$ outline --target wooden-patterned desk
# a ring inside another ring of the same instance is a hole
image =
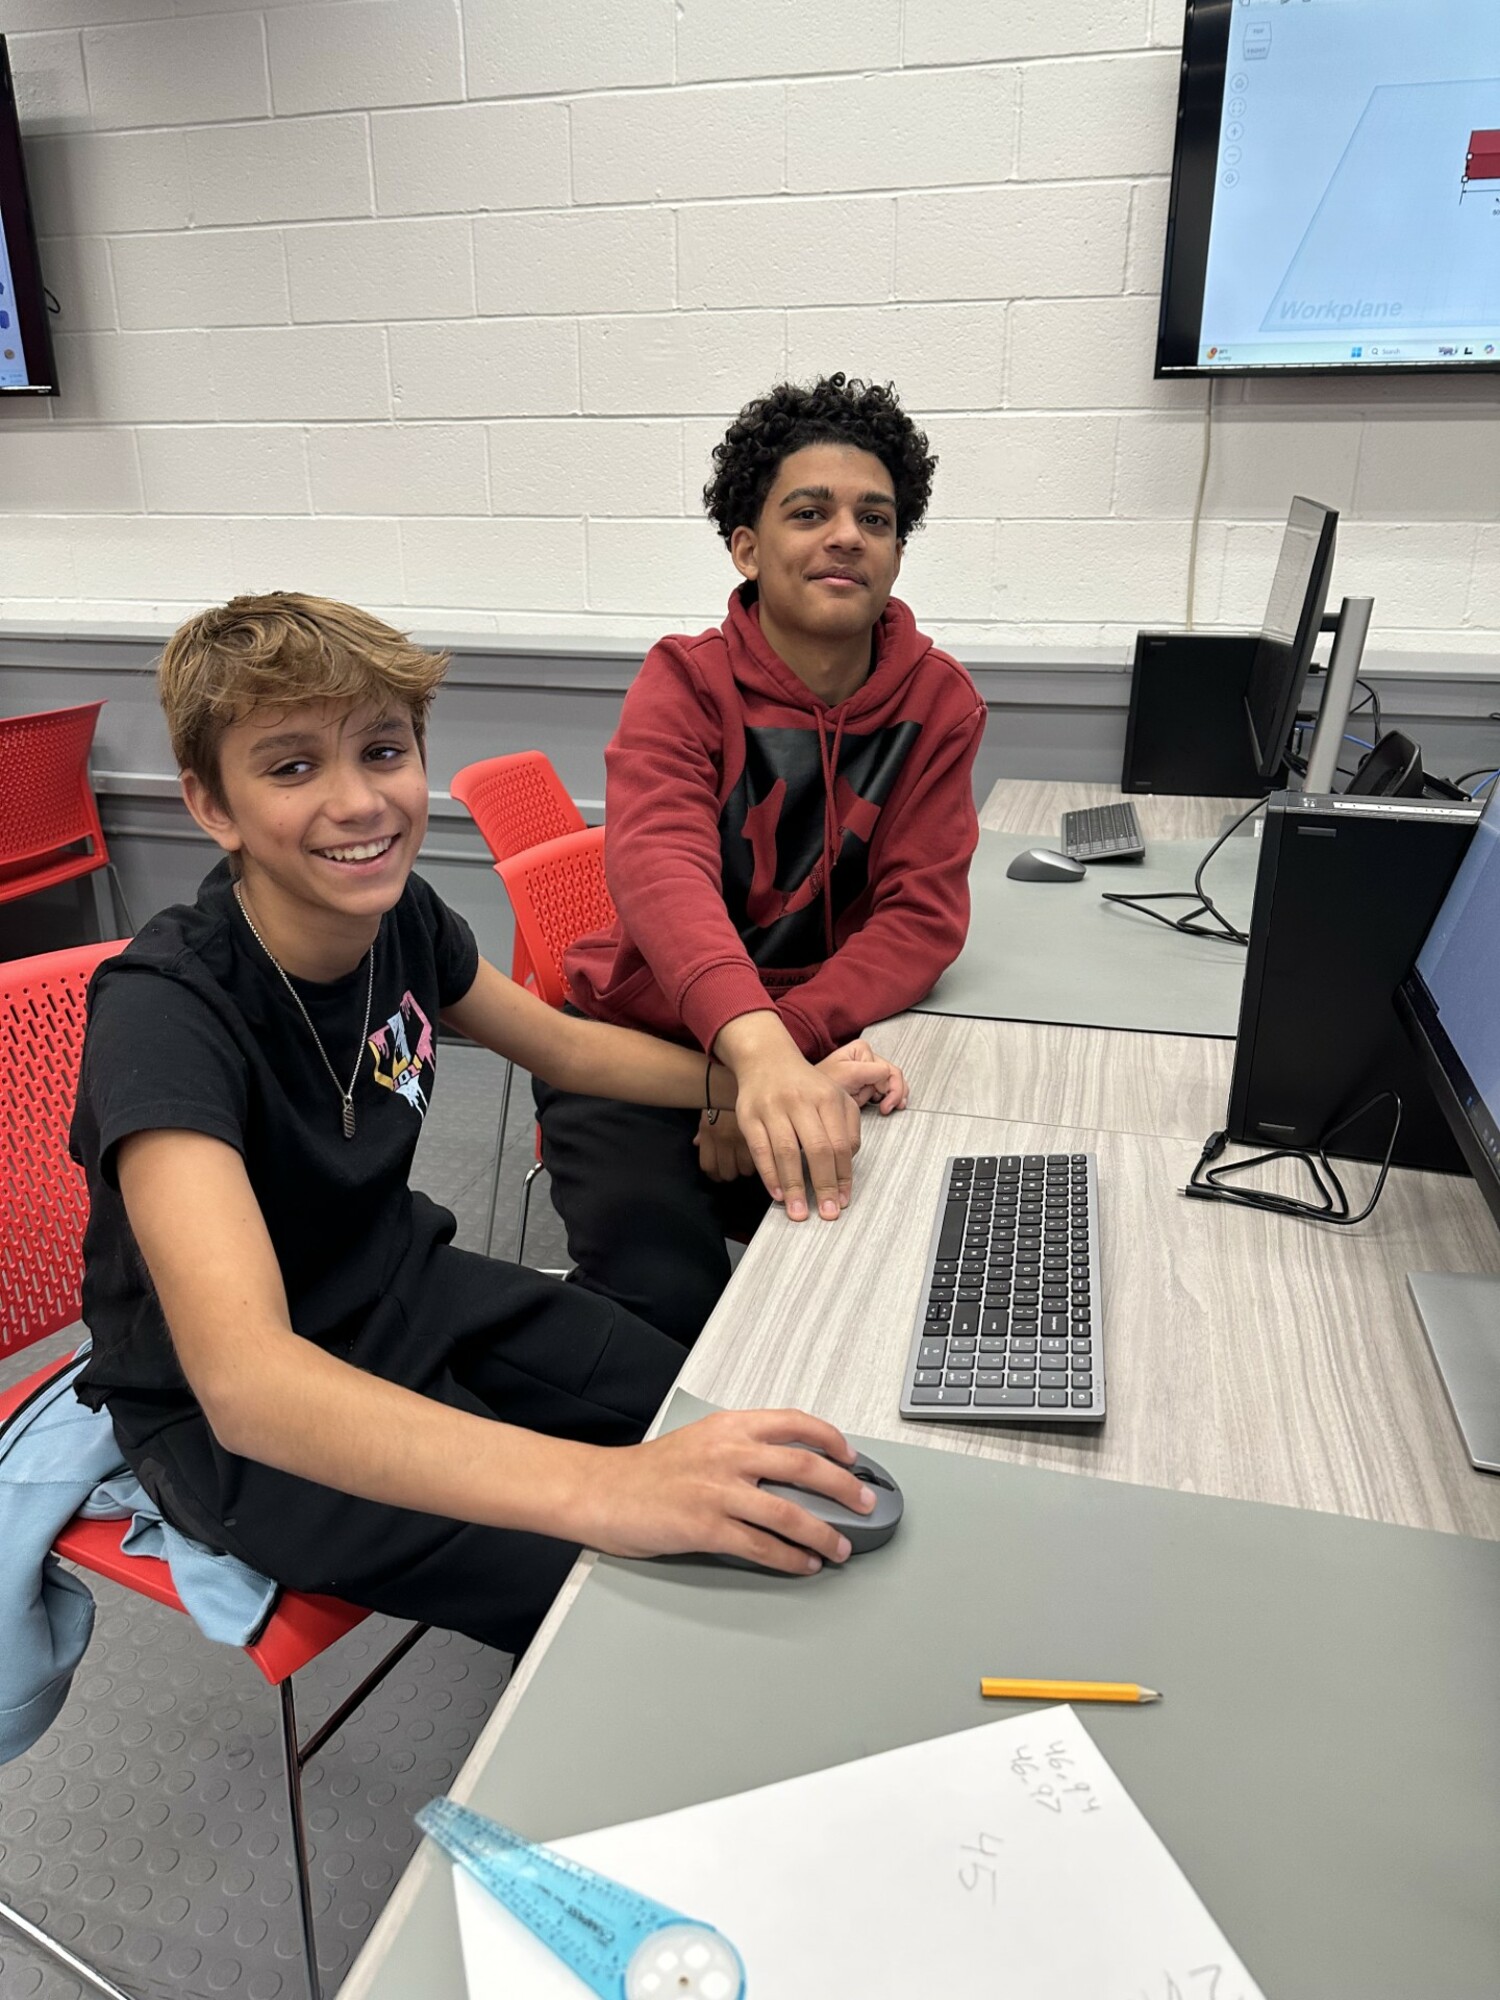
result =
[[[1244,1209],[1186,1201],[1180,1193],[1206,1134],[1222,1122],[1233,1054],[1230,1042],[908,1014],[873,1031],[875,1042],[908,1069],[913,1109],[886,1121],[867,1118],[853,1205],[835,1226],[767,1218],[682,1373],[682,1387],[723,1406],[806,1406],[850,1431],[1143,1484],[1261,1501],[1500,1540],[1500,1483],[1469,1466],[1404,1284],[1411,1267],[1500,1272],[1500,1239],[1473,1183],[1394,1170],[1373,1220],[1356,1231],[1321,1229]],[[1091,1150],[1100,1156],[1109,1421],[1093,1433],[906,1424],[895,1411],[941,1165],[951,1152]],[[343,2000],[406,2000],[397,1963],[421,1958],[435,1993],[462,1992],[445,1870],[423,1843],[342,1989]],[[982,823],[998,831],[1036,832],[1052,845],[1062,809],[1114,797],[1108,787],[1001,782],[987,803]],[[452,1790],[467,1799],[595,1561],[583,1555]],[[1236,802],[1139,798],[1146,838],[1212,837]]]

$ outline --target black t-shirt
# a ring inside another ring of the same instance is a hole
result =
[[[281,1269],[294,1330],[334,1352],[350,1356],[361,1325],[403,1264],[452,1233],[451,1217],[408,1187],[408,1174],[434,1082],[438,1014],[465,996],[476,976],[479,954],[470,928],[415,875],[382,923],[375,947],[370,1024],[352,1093],[356,1134],[344,1139],[341,1099],[304,1018],[239,911],[226,861],[203,881],[195,903],[163,911],[94,976],[71,1150],[86,1172],[91,1206],[84,1246],[83,1310],[95,1346],[77,1391],[85,1402],[164,1422],[195,1408],[119,1193],[115,1149],[134,1132],[172,1128],[208,1133],[240,1151]],[[364,1019],[369,968],[364,959],[353,972],[329,984],[294,982],[342,1085],[347,1083]]]

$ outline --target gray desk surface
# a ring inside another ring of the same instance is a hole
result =
[[[1086,1725],[1272,2000],[1476,2000],[1500,1990],[1494,1857],[1500,1850],[1500,1708],[1493,1699],[1493,1663],[1500,1650],[1500,1546],[1238,1503],[1207,1501],[888,1445],[881,1454],[908,1496],[904,1528],[886,1549],[804,1583],[762,1578],[686,1562],[644,1566],[600,1560],[509,1727],[462,1785],[466,1801],[540,1839],[660,1811],[1016,1712],[979,1699],[976,1680],[985,1670],[1139,1678],[1166,1691],[1154,1709],[1085,1708]],[[344,1989],[389,2000],[461,2000],[463,1985],[446,1863],[425,1846],[407,1885],[405,1918],[377,1974]],[[920,1920],[918,1899],[892,1922]]]
[[[1149,839],[1144,861],[1092,866],[1082,880],[1038,884],[1009,880],[1006,871],[1014,856],[1037,843],[1031,835],[983,830],[970,874],[971,918],[966,947],[919,1007],[923,1012],[1173,1034],[1234,1038],[1247,953],[1230,939],[1180,934],[1144,911],[1108,903],[1104,894],[1155,895],[1186,891],[1186,900],[1156,903],[1154,909],[1175,920],[1194,911],[1193,876],[1210,843],[1203,838],[1172,841]],[[1231,838],[1214,858],[1204,883],[1225,918],[1242,931],[1248,928],[1260,845],[1254,838]]]
[[[890,1439],[928,1447],[907,1491],[930,1490],[928,1518],[944,1511],[942,1466],[963,1456],[1018,1461],[1121,1481],[1458,1532],[1385,1537],[1357,1524],[1282,1512],[1185,1508],[1183,1521],[1272,1520],[1279,1546],[1399,1549],[1371,1596],[1433,1631],[1436,1655],[1468,1647],[1468,1613],[1442,1580],[1491,1561],[1500,1532],[1500,1482],[1472,1471],[1463,1455],[1404,1283],[1410,1267],[1500,1271],[1500,1243],[1473,1184],[1397,1171],[1371,1225],[1335,1235],[1177,1197],[1203,1135],[1222,1119],[1232,1047],[1219,1041],[905,1015],[872,1036],[908,1067],[914,1110],[866,1128],[853,1205],[840,1224],[794,1227],[773,1216],[758,1234],[684,1373],[684,1386],[722,1404],[804,1403],[891,1453]],[[907,1426],[896,1417],[894,1383],[905,1348],[928,1217],[913,1192],[952,1150],[1032,1150],[1066,1127],[1100,1155],[1109,1188],[1103,1243],[1110,1312],[1111,1420],[1095,1435]],[[595,1711],[608,1720],[606,1768],[644,1731],[675,1730],[675,1662],[626,1726],[611,1704],[606,1673],[559,1731],[551,1662],[597,1589],[641,1610],[667,1575],[583,1558],[575,1570],[454,1789],[500,1815],[511,1809],[484,1787],[511,1729],[546,1725],[545,1795],[574,1800]],[[421,1849],[344,1986],[345,1997],[461,1994],[450,1891]],[[1218,1861],[1190,1857],[1171,1800],[1117,1740],[1120,1717],[1088,1715],[1100,1741],[1275,2000],[1291,1993],[1218,1890]],[[1005,783],[995,789],[982,823],[1019,831],[1054,829],[1064,807],[1113,797],[1109,788]],[[736,1711],[744,1724],[701,1745],[706,1792],[783,1772],[728,1770],[716,1760],[786,1721],[786,1704],[753,1679]],[[1406,1871],[1391,1907],[1445,1908],[1452,1848],[1439,1827],[1419,1845],[1393,1831]],[[1401,1711],[1435,1719],[1426,1739],[1437,1768],[1467,1799],[1467,1758],[1491,1755],[1494,1741],[1465,1743],[1420,1688]],[[1211,834],[1234,802],[1139,799],[1147,839]],[[947,1679],[906,1726],[907,1739],[983,1719]],[[699,1641],[700,1575],[670,1584],[673,1638],[688,1669]],[[1171,1536],[1146,1573],[1163,1618],[1192,1615]],[[1173,1500],[1091,1480],[1046,1481],[1102,1512]],[[1285,1779],[1297,1812],[1307,1809],[1307,1772],[1322,1772],[1335,1795],[1343,1780],[1336,1762],[1311,1743]],[[1205,1560],[1204,1587],[1235,1590],[1238,1550],[1230,1538]],[[774,1658],[806,1674],[810,1627],[786,1625]],[[1282,1767],[1249,1757],[1235,1781],[1261,1802]],[[1326,1986],[1317,2000],[1367,1993],[1443,1994],[1420,1976],[1405,1987]],[[893,1665],[928,1641],[924,1623],[902,1612]],[[988,1601],[972,1584],[978,1559],[966,1540],[955,1607]],[[1342,1830],[1307,1872],[1342,1881]],[[1003,1660],[993,1653],[983,1670],[1069,1672],[1069,1663]],[[1270,1638],[1303,1607],[1290,1592],[1263,1620]],[[1127,1665],[1078,1663],[1079,1673],[1151,1675],[1134,1655]],[[654,1807],[620,1804],[612,1791],[593,1823]],[[1368,1771],[1350,1805],[1349,1822],[1372,1809]],[[1471,1686],[1492,1689],[1493,1633]],[[858,1752],[828,1737],[808,1764]],[[1338,1703],[1325,1690],[1314,1707],[1336,1728]],[[894,1659],[882,1651],[873,1678],[883,1686]],[[611,1641],[610,1674],[631,1649]],[[1277,1878],[1275,1835],[1263,1863]]]

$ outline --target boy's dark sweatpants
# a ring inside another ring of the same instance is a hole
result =
[[[290,1589],[330,1593],[368,1608],[462,1632],[509,1653],[524,1651],[578,1552],[574,1545],[543,1536],[469,1524],[357,1498],[223,1451],[197,1410],[163,1428],[142,1406],[111,1398],[111,1415],[125,1456],[170,1521],[202,1541],[230,1552]],[[400,1271],[396,1284],[347,1343],[329,1348],[363,1369],[453,1407],[545,1434],[619,1447],[639,1441],[665,1397],[683,1360],[683,1348],[593,1292],[440,1243]]]
[[[553,1203],[565,1226],[569,1253],[576,1267],[572,1282],[597,1292],[687,1347],[694,1343],[731,1275],[725,1237],[749,1238],[769,1207],[769,1196],[757,1175],[725,1183],[711,1181],[700,1169],[695,1140],[700,1114],[569,1093],[532,1079]]]

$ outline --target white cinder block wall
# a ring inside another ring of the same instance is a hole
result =
[[[59,401],[0,408],[0,615],[141,625],[243,589],[299,586],[358,599],[416,628],[641,636],[719,616],[731,573],[697,506],[711,447],[734,408],[777,378],[840,368],[894,381],[942,455],[932,522],[910,548],[904,592],[943,636],[1089,648],[1184,616],[1206,387],[1150,378],[1175,98],[1181,0],[561,0],[0,0],[19,84],[47,278],[58,299]],[[1202,623],[1256,623],[1287,498],[1300,489],[1346,510],[1336,587],[1374,592],[1379,647],[1493,654],[1500,631],[1500,385],[1474,379],[1218,385],[1196,590]]]

